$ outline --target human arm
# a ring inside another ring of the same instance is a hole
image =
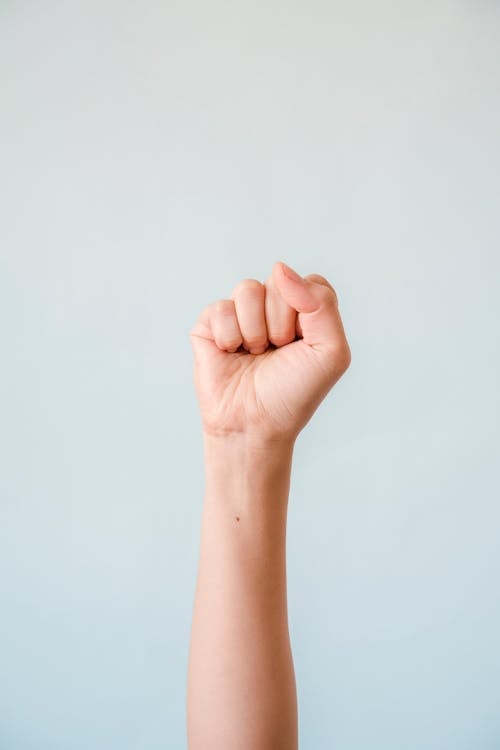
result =
[[[287,508],[293,450],[297,435],[351,360],[338,309],[336,295],[328,280],[315,274],[300,280],[286,277],[286,266],[277,263],[266,285],[247,279],[236,287],[230,300],[222,300],[204,310],[191,333],[195,359],[195,381],[202,414],[205,466],[205,488],[198,576],[193,616],[188,677],[188,738],[190,750],[294,750],[297,746],[297,703],[287,617],[285,549]]]
[[[206,486],[202,522],[199,569],[191,639],[188,717],[190,750],[232,749],[290,750],[297,746],[297,717],[295,685],[288,632],[286,594],[285,545],[286,515],[292,453],[292,445],[253,446],[243,438],[222,439],[206,436],[204,440]]]

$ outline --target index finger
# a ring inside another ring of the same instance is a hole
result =
[[[269,341],[276,347],[281,347],[295,340],[296,334],[297,311],[289,305],[277,289],[272,275],[264,283],[266,292],[265,297],[265,315]]]

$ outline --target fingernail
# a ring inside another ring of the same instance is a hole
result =
[[[297,282],[302,282],[303,280],[295,271],[286,264],[282,262],[283,271],[286,276],[292,280],[296,281]]]

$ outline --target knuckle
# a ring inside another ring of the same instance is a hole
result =
[[[305,278],[310,281],[331,287],[331,285],[329,281],[324,276],[320,274],[312,273],[313,274],[308,274]]]
[[[282,346],[287,344],[294,340],[294,334],[290,334],[283,331],[277,332],[269,332],[269,340],[277,346]]]
[[[351,363],[352,359],[352,355],[351,350],[349,346],[346,341],[343,353],[342,364],[344,371],[347,370]]]
[[[323,276],[319,274],[310,274],[304,278],[318,286],[317,294],[321,296],[321,298],[329,299],[333,298],[336,304],[338,304],[338,297],[336,291],[330,282]]]
[[[345,342],[337,351],[335,358],[336,369],[343,373],[347,370],[351,362],[351,351],[349,345]]]
[[[261,335],[257,336],[245,336],[245,345],[251,348],[259,348],[267,344],[267,338]]]
[[[333,287],[329,286],[321,285],[318,289],[318,295],[320,299],[327,303],[331,304],[336,305],[338,304],[338,300],[337,295]]]
[[[351,351],[349,346],[345,340],[344,342],[333,346],[329,351],[327,370],[334,374],[336,379],[342,375],[348,368],[351,362]]]
[[[264,293],[264,288],[263,284],[259,280],[248,278],[244,279],[237,284],[233,292],[234,296],[244,295],[244,296],[261,298]]]
[[[227,338],[228,337],[225,338],[223,343],[225,348],[230,350],[234,350],[238,349],[241,344],[241,338],[239,337],[234,336]]]
[[[234,301],[229,299],[221,299],[214,303],[213,308],[215,313],[225,315],[230,315],[234,313]]]

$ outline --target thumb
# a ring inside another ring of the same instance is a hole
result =
[[[277,262],[273,267],[273,276],[277,289],[288,305],[297,311],[300,326],[304,342],[310,346],[317,349],[334,350],[347,359],[346,368],[350,361],[350,353],[338,307],[336,293],[328,281],[319,275],[313,275],[303,278],[283,262]]]

